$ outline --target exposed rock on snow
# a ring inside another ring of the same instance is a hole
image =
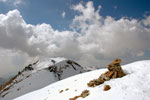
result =
[[[122,62],[121,59],[115,59],[112,63],[108,65],[108,71],[104,72],[106,73],[101,74],[99,78],[97,79],[91,80],[87,85],[90,87],[95,87],[96,86],[104,83],[104,81],[107,81],[114,78],[120,78],[124,76],[125,74],[121,67],[120,63]]]
[[[107,91],[111,89],[112,88],[108,85],[104,85],[104,91]]]
[[[73,97],[75,98],[71,98],[68,100],[75,100],[81,97],[84,98],[88,96],[89,94],[90,96],[89,90],[85,90],[78,96]]]
[[[96,86],[104,83],[104,80],[100,78],[96,79],[94,79],[90,81],[87,85],[90,87],[95,87]]]
[[[108,65],[108,70],[109,70],[106,75],[107,76],[111,78],[119,78],[124,76],[125,74],[121,67],[121,64],[122,60],[120,59],[115,59],[112,63]]]
[[[64,90],[60,90],[59,93],[62,93],[63,91]]]
[[[90,95],[89,90],[85,90],[81,93],[80,97],[84,98]]]
[[[121,59],[115,59],[112,63],[108,65],[108,71],[103,74],[101,74],[100,78],[104,80],[105,81],[107,81],[113,78],[120,78],[124,76],[125,74],[121,67],[120,63],[122,62]]]
[[[58,76],[59,81],[60,80],[62,79],[62,75],[65,69],[69,68],[70,67],[71,67],[76,71],[80,70],[79,74],[80,73],[87,71],[85,70],[84,70],[82,66],[75,62],[70,60],[66,60],[65,64],[66,62],[66,64],[62,65],[63,66],[59,67],[56,65],[55,65],[55,61],[54,60],[50,60],[54,63],[54,65],[52,65],[47,68],[49,71],[54,73],[57,78]],[[79,67],[76,67],[77,66]],[[68,73],[69,73],[69,72],[68,71]]]

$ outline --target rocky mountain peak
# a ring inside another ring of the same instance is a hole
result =
[[[38,60],[33,63],[30,64],[24,67],[23,70],[18,72],[17,75],[16,75],[7,82],[1,86],[0,87],[0,99],[3,100],[11,100],[14,98],[22,95],[29,92],[42,88],[48,85],[58,81],[74,75],[82,73],[88,71],[86,68],[84,68],[80,65],[74,61],[63,58],[51,58],[42,61]],[[41,82],[42,80],[42,84]]]

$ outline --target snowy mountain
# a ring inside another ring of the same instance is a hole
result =
[[[94,71],[88,72],[70,77],[68,78],[52,84],[43,88],[27,94],[23,96],[17,98],[14,100],[150,100],[150,61],[138,61],[140,62],[136,62],[122,66],[123,71],[127,74],[126,75],[120,78],[112,79],[108,81],[106,81],[102,84],[94,87],[88,87],[87,84],[90,81],[99,77],[99,75],[107,71],[107,69],[102,69]],[[105,85],[109,85],[110,86],[110,90],[106,91],[104,91],[104,87]],[[82,96],[86,98],[83,98],[78,96],[84,91],[85,94],[86,92],[87,98],[86,96]],[[76,97],[74,98],[80,97],[77,99],[69,99],[74,97]]]
[[[65,59],[66,58],[52,58],[50,59],[46,59],[42,61],[37,61],[32,64],[30,64],[27,66],[15,76],[2,86],[0,88],[0,99],[3,100],[11,100],[26,93],[39,89],[40,89],[50,84],[55,82],[66,78],[80,73],[82,73],[88,71],[77,63],[73,61]]]

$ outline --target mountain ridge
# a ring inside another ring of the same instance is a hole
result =
[[[16,75],[3,85],[0,88],[0,96],[1,100],[10,100],[17,97],[29,92],[42,88],[50,84],[66,78],[74,75],[79,74],[90,70],[87,69],[82,67],[82,66],[75,62],[71,60],[69,60],[65,58],[49,58],[51,59],[46,59],[42,61],[40,61],[38,60],[31,64],[30,64],[27,66],[21,71],[19,71],[17,75]]]

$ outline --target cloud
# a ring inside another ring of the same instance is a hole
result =
[[[31,34],[32,36],[33,26],[31,25],[27,25],[20,14],[21,13],[17,10],[12,10],[14,11],[9,11],[6,15],[0,14],[0,36],[1,34],[0,41],[0,46],[7,49],[14,49],[19,50],[25,52],[26,52],[32,56],[32,55],[36,55],[38,54],[37,50],[33,50],[35,49],[33,48],[29,45],[28,40],[30,36]]]
[[[84,34],[78,38],[78,40],[80,44],[80,48],[89,53],[90,55],[93,51],[97,52],[96,53],[96,55],[102,55],[107,58],[117,57],[134,56],[143,56],[145,51],[150,49],[150,44],[149,46],[150,38],[150,29],[143,26],[141,22],[135,19],[130,19],[122,18],[118,20],[113,19],[111,16],[107,16],[106,19],[99,15],[99,13],[101,6],[99,6],[99,9],[95,11],[93,4],[93,2],[89,2],[85,5],[87,6],[83,6],[82,4],[79,4],[73,7],[73,9],[81,13],[79,14],[81,15],[75,17],[73,21],[73,27],[76,27],[76,29],[80,30],[81,34]],[[94,50],[98,50],[99,51],[96,51]]]
[[[18,71],[23,69],[23,67],[32,62],[30,61],[35,59],[33,59],[26,54],[22,52],[20,52],[13,50],[3,49],[5,48],[0,48],[0,65],[1,63],[0,72],[0,76],[4,78],[7,78],[11,76],[12,75],[16,74]]]
[[[64,10],[62,13],[62,18],[65,18],[66,14],[66,12]]]
[[[0,46],[3,50],[4,53],[6,49],[6,55],[10,55],[15,52],[17,54],[9,58],[8,62],[16,61],[13,64],[15,66],[17,61],[15,57],[19,54],[23,62],[22,63],[27,61],[31,58],[36,57],[65,57],[76,61],[85,66],[93,66],[104,67],[108,63],[114,58],[119,58],[126,59],[126,62],[132,61],[137,57],[142,57],[146,56],[145,52],[150,52],[150,44],[149,46],[150,38],[150,28],[144,25],[149,25],[147,20],[149,20],[149,16],[144,19],[140,20],[135,19],[121,18],[116,20],[110,16],[108,16],[105,18],[100,15],[101,7],[100,5],[96,10],[93,5],[93,2],[89,1],[84,5],[80,3],[71,7],[73,10],[79,13],[79,15],[76,15],[73,20],[71,25],[72,31],[67,30],[65,31],[54,30],[50,24],[43,23],[36,25],[27,24],[23,18],[18,10],[9,11],[7,14],[0,14]],[[12,62],[8,65],[5,65],[9,68],[8,66],[12,64]],[[19,70],[14,67],[14,70]]]
[[[150,16],[146,16],[146,19],[143,19],[142,21],[145,26],[150,26]]]
[[[14,5],[15,6],[17,6],[24,3],[24,0],[0,0],[0,2],[2,2]]]
[[[44,56],[48,54],[50,56],[54,56],[57,54],[58,57],[60,53],[64,54],[65,51],[70,47],[75,46],[77,41],[76,40],[75,35],[76,37],[77,33],[72,31],[63,31],[61,32],[52,28],[51,25],[43,23],[43,24],[38,25],[34,25],[26,24],[19,12],[18,10],[14,10],[9,12],[5,15],[1,14],[0,17],[0,36],[1,34],[0,41],[0,47],[2,47],[8,49],[12,49],[24,52],[31,56]],[[64,51],[63,53],[62,53],[63,49]],[[63,48],[66,47],[68,48]]]
[[[101,6],[99,6],[97,11],[95,11],[93,4],[93,2],[88,2],[84,7],[81,3],[72,7],[73,10],[79,12],[80,14],[81,15],[75,16],[74,20],[73,18],[72,28],[75,28],[75,30],[81,30],[82,33],[86,31],[89,25],[89,24],[93,23],[94,24],[99,24],[99,25],[101,24],[101,20],[103,20],[101,16],[100,17],[99,12],[101,8]]]

